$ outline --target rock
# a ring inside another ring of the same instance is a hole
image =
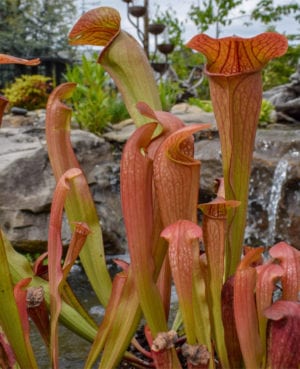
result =
[[[196,106],[187,104],[188,103],[179,103],[181,104],[177,104],[171,109],[171,113],[174,114],[183,121],[188,124],[189,123],[210,123],[211,125],[210,131],[217,131],[216,121],[215,118],[214,113],[205,112],[200,108]]]
[[[108,132],[104,133],[102,136],[110,142],[125,143],[134,131],[135,130],[135,126],[132,119],[127,119],[117,124],[115,124],[111,127],[112,129]]]
[[[28,113],[27,109],[25,109],[17,107],[12,107],[11,109],[11,113],[14,115],[23,115],[23,116],[27,115],[27,111]]]
[[[259,130],[257,134],[256,143],[256,149],[254,155],[249,195],[249,204],[248,227],[246,233],[246,238],[250,244],[257,244],[261,243],[268,246],[280,241],[285,241],[300,249],[300,237],[299,237],[300,225],[300,130]]]
[[[25,251],[44,251],[47,243],[49,213],[55,184],[46,149],[45,132],[43,128],[27,127],[18,128],[1,128],[0,133],[0,223],[8,237],[16,248]],[[91,186],[91,190],[94,196],[97,210],[99,214],[103,214],[100,221],[103,228],[103,235],[107,245],[108,253],[119,253],[123,251],[125,246],[123,226],[120,221],[120,205],[118,187],[115,182],[119,169],[119,163],[114,163],[111,145],[103,139],[85,131],[74,130],[71,137],[74,149]],[[66,220],[64,220],[62,236],[63,242],[66,246],[70,240],[69,228]]]
[[[45,109],[39,109],[41,110],[32,111],[28,111],[26,115],[5,114],[2,121],[2,126],[0,127],[11,127],[32,126],[37,126],[39,127],[44,126],[45,122]]]
[[[274,106],[277,114],[276,121],[279,122],[296,123],[300,123],[300,64],[299,64],[295,73],[290,76],[290,83],[276,87],[264,93],[264,98],[270,101]]]
[[[216,121],[213,113],[209,113],[205,112],[196,106],[192,106],[186,103],[176,104],[171,110],[171,113],[175,115],[182,120],[185,124],[194,123],[210,123],[211,125],[210,132],[217,132]],[[109,131],[102,134],[102,137],[111,142],[121,144],[125,143],[134,131],[135,127],[132,119],[127,119],[117,124],[111,125]]]

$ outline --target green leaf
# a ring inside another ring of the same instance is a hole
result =
[[[5,244],[2,233],[0,231],[0,262],[1,266],[0,271],[0,292],[1,296],[0,323],[14,352],[17,361],[22,368],[27,368],[38,369],[34,354],[30,343],[26,335],[15,299],[13,291],[13,282],[10,273],[9,266],[6,254]]]

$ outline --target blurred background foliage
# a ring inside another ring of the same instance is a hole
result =
[[[74,117],[80,128],[86,129],[99,135],[108,124],[119,122],[129,117],[129,115],[119,93],[113,83],[111,79],[100,64],[97,64],[97,54],[95,54],[89,59],[85,56],[82,57],[81,63],[67,68],[66,81],[77,83],[77,87],[71,98],[71,102],[74,113]]]
[[[13,83],[3,90],[4,95],[9,101],[9,105],[18,107],[30,110],[45,108],[46,106],[49,95],[52,90],[52,82],[51,78],[40,75],[23,75],[20,77],[16,78],[15,82]]]
[[[25,58],[37,56],[54,55],[60,52],[67,53],[73,49],[68,45],[67,35],[76,15],[76,8],[73,0],[13,0],[0,0],[0,52],[3,53]]]

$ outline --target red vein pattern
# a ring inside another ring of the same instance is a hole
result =
[[[120,30],[120,14],[115,9],[107,7],[98,7],[100,8],[93,9],[85,13],[74,26],[71,31],[69,35],[69,41],[71,45],[92,45],[105,46],[109,43],[119,34]]]
[[[186,45],[204,54],[207,58],[207,72],[228,75],[249,72],[259,70],[271,59],[279,56],[285,53],[287,49],[287,42],[285,37],[276,33],[268,32],[248,39],[234,36],[219,39],[215,39],[203,34],[196,36]]]

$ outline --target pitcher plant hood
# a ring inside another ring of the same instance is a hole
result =
[[[271,59],[278,57],[284,54],[287,50],[288,44],[285,36],[272,32],[266,32],[251,38],[244,38],[235,36],[216,39],[204,34],[196,35],[188,42],[187,46],[204,54],[207,59],[206,70],[206,74],[217,74],[225,76],[230,76],[242,73],[253,72],[261,70]]]
[[[136,107],[137,102],[141,101],[145,101],[155,110],[161,110],[161,105],[158,90],[152,69],[145,53],[141,45],[130,35],[121,29],[121,19],[118,11],[109,7],[98,7],[83,14],[74,26],[69,35],[69,41],[71,45],[83,45],[102,46],[104,47],[99,56],[98,61],[113,79],[122,95],[124,101],[129,113],[137,126],[139,126],[149,121],[146,117],[140,114]]]

